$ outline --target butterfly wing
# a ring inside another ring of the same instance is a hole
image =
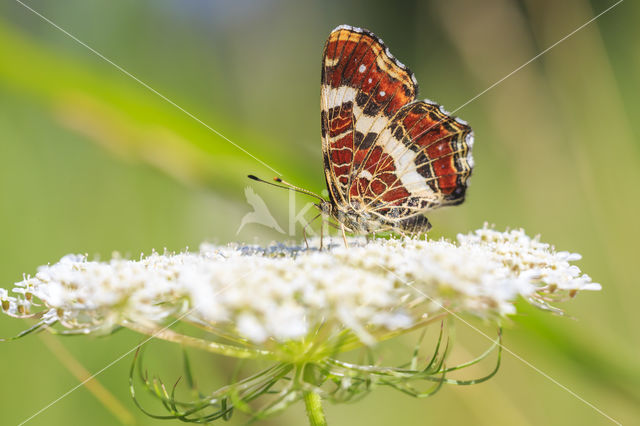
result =
[[[321,109],[322,147],[326,181],[333,201],[345,205],[349,205],[349,189],[352,185],[354,172],[359,166],[357,159],[362,160],[379,133],[388,123],[390,118],[405,105],[414,100],[417,92],[417,84],[412,73],[396,60],[377,36],[367,30],[342,25],[331,32],[324,49],[322,69]]]
[[[323,58],[321,113],[325,175],[332,200],[338,205],[360,212],[364,222],[369,221],[376,225],[363,225],[362,229],[396,229],[409,232],[419,232],[429,228],[428,220],[423,216],[424,211],[442,206],[460,204],[464,199],[467,183],[473,164],[470,152],[473,141],[472,129],[463,121],[452,117],[438,105],[429,101],[415,101],[418,87],[414,76],[406,67],[394,58],[381,40],[369,31],[341,25],[331,33],[325,47]]]
[[[360,203],[366,211],[391,228],[412,232],[429,229],[428,221],[422,214],[428,210],[447,205],[457,205],[464,201],[468,181],[473,165],[471,150],[473,143],[473,131],[464,121],[452,117],[438,105],[429,101],[415,101],[401,108],[378,135],[366,159],[358,170],[349,190],[350,200]]]

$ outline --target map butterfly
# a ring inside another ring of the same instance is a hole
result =
[[[439,105],[429,100],[416,100],[418,85],[413,73],[393,56],[380,38],[368,30],[342,25],[331,32],[325,45],[322,62],[321,115],[322,148],[325,177],[330,199],[315,205],[326,215],[337,221],[343,231],[364,234],[386,231],[414,234],[428,231],[431,226],[424,213],[435,208],[463,203],[473,164],[471,150],[473,143],[473,132],[465,121],[453,117]],[[317,196],[280,180],[275,179],[296,190]]]

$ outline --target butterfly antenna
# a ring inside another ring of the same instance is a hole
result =
[[[264,180],[253,175],[248,175],[248,178],[260,182],[273,186],[305,194],[317,198],[323,202],[327,200],[318,195],[308,190],[298,187],[287,182],[278,177],[274,177],[274,181],[283,184],[280,185]]]

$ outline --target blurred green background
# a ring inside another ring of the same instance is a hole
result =
[[[640,350],[638,259],[640,188],[640,99],[640,3],[627,0],[456,113],[474,126],[476,167],[466,203],[430,214],[434,237],[453,237],[491,222],[499,228],[520,227],[561,249],[582,253],[581,268],[604,286],[602,292],[582,294],[563,306],[571,317],[557,317],[522,306],[523,313],[514,318],[505,333],[505,346],[613,418],[625,424],[640,424]],[[319,193],[324,187],[320,150],[319,91],[321,49],[330,30],[343,23],[369,28],[384,39],[394,54],[415,71],[423,96],[455,109],[614,3],[600,0],[372,1],[221,1],[29,0],[28,5],[281,173],[284,178]],[[158,249],[196,248],[200,242],[265,242],[287,238],[260,225],[248,225],[236,236],[241,216],[252,210],[244,196],[248,172],[271,178],[274,173],[20,4],[11,0],[0,4],[0,285],[7,288],[40,265],[55,261],[69,252],[109,258],[114,250],[132,257]],[[499,375],[485,384],[467,387],[447,386],[433,398],[419,400],[382,388],[358,404],[326,407],[330,425],[442,424],[520,425],[613,424],[607,418],[510,354],[505,354]],[[139,343],[140,337],[127,331],[105,338],[33,336],[0,346],[0,424],[18,424],[79,383],[70,371],[81,366],[94,373]],[[131,354],[102,373],[97,380],[114,399],[104,404],[82,387],[31,420],[28,425],[89,424],[162,424],[143,415],[131,402],[126,385]],[[257,184],[251,186],[263,198],[282,227],[287,228],[288,193]],[[457,328],[457,358],[480,353],[488,343],[461,323]],[[168,349],[148,352],[170,383],[181,374],[179,351]],[[200,353],[197,357],[201,379],[230,376],[231,367],[224,361]],[[264,424],[304,424],[301,404]],[[0,317],[0,336],[11,336],[28,326],[27,322]],[[240,425],[248,419],[239,414],[231,423]],[[397,342],[397,351],[407,351],[408,342]]]

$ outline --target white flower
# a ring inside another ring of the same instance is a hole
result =
[[[552,309],[548,303],[584,290],[599,290],[600,286],[569,262],[580,259],[579,255],[555,251],[553,247],[527,235],[521,230],[499,232],[486,227],[472,233],[458,236],[458,243],[412,239],[376,239],[367,243],[360,239],[350,239],[348,248],[339,242],[322,251],[278,244],[266,247],[230,245],[222,247],[204,243],[196,253],[154,253],[137,261],[115,258],[107,262],[89,261],[86,256],[67,255],[56,264],[41,267],[36,275],[17,283],[13,298],[0,288],[3,310],[13,315],[35,311],[47,312],[49,322],[54,315],[63,327],[83,332],[108,331],[118,325],[155,324],[159,327],[171,317],[205,326],[241,341],[274,346],[285,342],[302,341],[314,335],[334,336],[348,328],[366,343],[375,341],[375,336],[412,327],[424,320],[447,312],[468,313],[497,320],[504,315],[515,313],[514,301],[521,296],[540,307]]]

